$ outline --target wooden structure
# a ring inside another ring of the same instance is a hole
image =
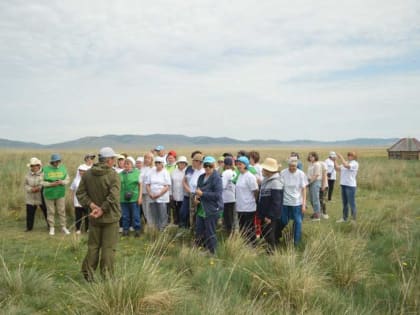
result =
[[[388,153],[388,159],[413,160],[420,160],[420,141],[415,138],[402,138],[397,142],[387,149]]]

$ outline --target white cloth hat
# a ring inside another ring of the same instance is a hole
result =
[[[117,155],[111,147],[103,147],[105,148],[101,148],[99,152],[99,156],[103,158],[107,158],[116,157]]]
[[[291,164],[297,165],[298,163],[298,158],[295,156],[291,156],[292,157],[289,157],[288,162],[289,166]]]
[[[270,172],[278,172],[279,170],[279,166],[276,160],[272,158],[266,158],[262,164],[261,165],[262,169],[264,169]],[[281,165],[280,166],[281,168]]]
[[[179,156],[177,162],[176,160],[176,164],[181,163],[179,162],[183,162],[187,164],[188,164],[188,161],[186,157],[184,156]]]
[[[37,159],[39,158],[33,157],[29,160],[31,161],[27,164],[27,167],[29,167],[33,165],[40,165],[40,166],[42,165],[41,160]]]
[[[135,166],[135,161],[133,157],[129,156],[125,159],[131,162],[132,166]]]
[[[144,157],[142,156],[138,156],[136,160],[136,162],[144,162]]]
[[[78,168],[79,171],[86,171],[90,169],[90,168],[89,166],[85,164],[81,164]]]
[[[154,162],[160,162],[164,164],[165,164],[165,159],[163,157],[157,156],[156,158],[155,156]]]
[[[329,152],[329,157],[335,158],[337,156],[335,152],[334,151],[330,151],[332,152]]]

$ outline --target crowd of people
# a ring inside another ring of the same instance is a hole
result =
[[[309,220],[317,221],[330,219],[327,213],[327,201],[331,200],[337,173],[341,173],[340,180],[343,214],[338,223],[349,221],[349,207],[351,211],[351,220],[356,220],[357,209],[355,200],[358,168],[356,152],[348,152],[347,159],[340,154],[331,151],[326,161],[320,160],[318,152],[309,152],[307,159],[307,172],[302,171],[303,165],[297,152],[292,152],[287,160],[287,166],[283,169],[276,159],[268,157],[260,164],[260,152],[239,150],[236,155],[227,152],[217,158],[195,151],[191,153],[191,164],[186,156],[178,156],[174,150],[166,152],[164,146],[158,145],[153,150],[136,158],[123,154],[116,154],[112,148],[106,147],[100,150],[97,163],[95,163],[96,155],[87,153],[70,186],[75,216],[75,234],[89,231],[88,252],[82,268],[86,279],[90,281],[99,262],[103,274],[112,270],[115,248],[119,233],[127,238],[132,230],[135,237],[140,237],[145,224],[162,232],[169,224],[194,231],[196,245],[206,248],[213,255],[217,247],[216,229],[219,221],[228,237],[237,230],[251,246],[256,244],[256,239],[262,237],[267,243],[268,252],[272,252],[278,244],[284,228],[293,220],[293,237],[295,246],[301,242],[302,223],[307,206],[307,195],[313,211]],[[63,234],[70,234],[66,220],[65,201],[66,187],[70,182],[70,177],[60,155],[56,153],[51,155],[49,163],[43,166],[37,157],[30,158],[29,171],[25,179],[27,222],[26,231],[32,231],[37,207],[42,208],[50,236],[55,235],[55,213],[57,212]]]

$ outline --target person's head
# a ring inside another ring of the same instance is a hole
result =
[[[35,157],[32,157],[27,165],[27,167],[29,167],[32,173],[36,173],[39,172],[42,166],[41,160]]]
[[[337,156],[335,152],[334,151],[330,151],[332,152],[329,152],[329,157],[331,160],[335,160]]]
[[[168,152],[166,159],[168,165],[174,165],[176,162],[176,152],[172,150]]]
[[[87,165],[83,164],[78,167],[78,172],[80,176],[83,176],[89,168]]]
[[[178,169],[182,170],[186,168],[188,164],[187,158],[184,156],[179,156],[177,162],[176,160],[176,164],[178,168]]]
[[[247,157],[248,161],[249,159],[249,154],[248,152],[244,150],[240,150],[239,152],[238,150],[237,157],[238,158],[243,156]]]
[[[216,162],[215,158],[211,156],[206,156],[203,160],[203,165],[205,172],[207,175],[211,174],[214,170],[214,169]]]
[[[289,157],[288,162],[288,168],[291,173],[292,173],[296,172],[298,163],[298,157],[294,156],[290,156],[292,157]]]
[[[349,151],[347,154],[348,159],[351,160],[357,160],[357,155],[355,151]]]
[[[317,153],[313,151],[311,152],[309,152],[307,160],[310,162],[314,162],[319,160],[319,157]]]
[[[246,156],[242,156],[237,159],[237,164],[238,170],[242,173],[246,172],[248,168],[250,163],[249,164],[249,160]]]
[[[203,157],[201,153],[196,153],[192,158],[192,167],[195,169],[201,169],[202,167],[202,163]]]
[[[221,155],[225,158],[228,157],[231,157],[232,159],[233,155],[233,154],[229,152],[226,152]]]
[[[147,152],[144,156],[144,166],[151,167],[153,167],[154,163],[153,164],[154,158],[154,156],[152,152]]]
[[[156,166],[156,171],[160,171],[164,168],[164,164],[165,160],[163,157],[157,156],[154,160],[155,168]]]
[[[163,145],[157,145],[154,150],[156,153],[156,155],[161,157],[165,156],[165,149]]]
[[[224,166],[224,157],[222,156],[220,156],[217,161],[217,164],[219,168],[223,168]]]
[[[142,156],[138,156],[136,160],[135,166],[137,169],[141,169],[143,167],[144,157]]]
[[[101,148],[98,155],[98,159],[100,163],[103,163],[111,167],[115,164],[115,160],[118,155],[117,155],[111,147],[105,147]]]
[[[124,169],[125,159],[126,157],[124,155],[120,154],[117,157],[117,164],[118,168],[123,169]]]
[[[224,159],[223,166],[224,164],[224,169],[232,169],[233,167],[233,161],[232,157],[227,157]]]
[[[61,158],[60,154],[56,153],[54,153],[53,155],[52,153],[50,160],[50,164],[54,167],[58,167],[61,162]]]
[[[279,171],[280,166],[281,168],[281,164],[279,165],[275,159],[271,158],[266,158],[262,164],[261,165],[264,178],[265,177],[270,177]]]
[[[299,161],[300,156],[299,158],[299,153],[295,152],[291,152],[290,157],[296,157]]]
[[[130,171],[134,168],[135,164],[135,161],[133,157],[129,156],[124,160],[124,170],[126,171]]]
[[[259,163],[260,159],[260,155],[259,152],[255,151],[250,151],[249,153],[249,157],[250,163],[251,165],[255,165],[255,164]]]
[[[196,150],[192,152],[191,155],[192,160],[196,154],[201,154],[201,155],[204,153],[200,152],[202,151]]]
[[[96,157],[97,156],[91,153],[84,155],[84,160],[85,164],[91,166],[94,162],[94,160]]]

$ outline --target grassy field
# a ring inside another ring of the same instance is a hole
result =
[[[272,256],[266,256],[263,243],[257,248],[248,248],[239,237],[225,239],[221,231],[218,235],[219,245],[216,257],[207,257],[202,251],[191,246],[192,240],[189,233],[182,234],[174,227],[161,234],[146,230],[139,240],[132,237],[120,239],[117,255],[117,270],[115,279],[86,284],[80,273],[80,267],[87,248],[85,235],[65,235],[48,236],[45,223],[37,212],[34,231],[25,234],[25,215],[23,181],[29,157],[36,156],[46,162],[51,152],[42,151],[32,152],[2,150],[0,157],[0,232],[0,314],[304,314],[420,314],[420,279],[419,272],[420,244],[420,161],[388,161],[385,150],[360,148],[357,202],[359,211],[357,224],[335,224],[341,213],[339,186],[335,189],[333,200],[328,204],[329,220],[315,222],[305,219],[303,226],[303,245],[295,250],[288,239],[290,231],[286,231],[279,250]],[[63,152],[63,161],[72,177],[82,158],[83,152]],[[283,164],[292,148],[260,148],[261,157],[274,157]],[[299,148],[303,158],[312,150],[317,150],[325,158],[329,148]],[[67,198],[68,223],[74,222],[71,198]],[[229,149],[215,148],[204,152],[218,156]],[[191,148],[183,148],[177,153],[189,156]],[[335,148],[337,152],[346,153],[347,148]]]

